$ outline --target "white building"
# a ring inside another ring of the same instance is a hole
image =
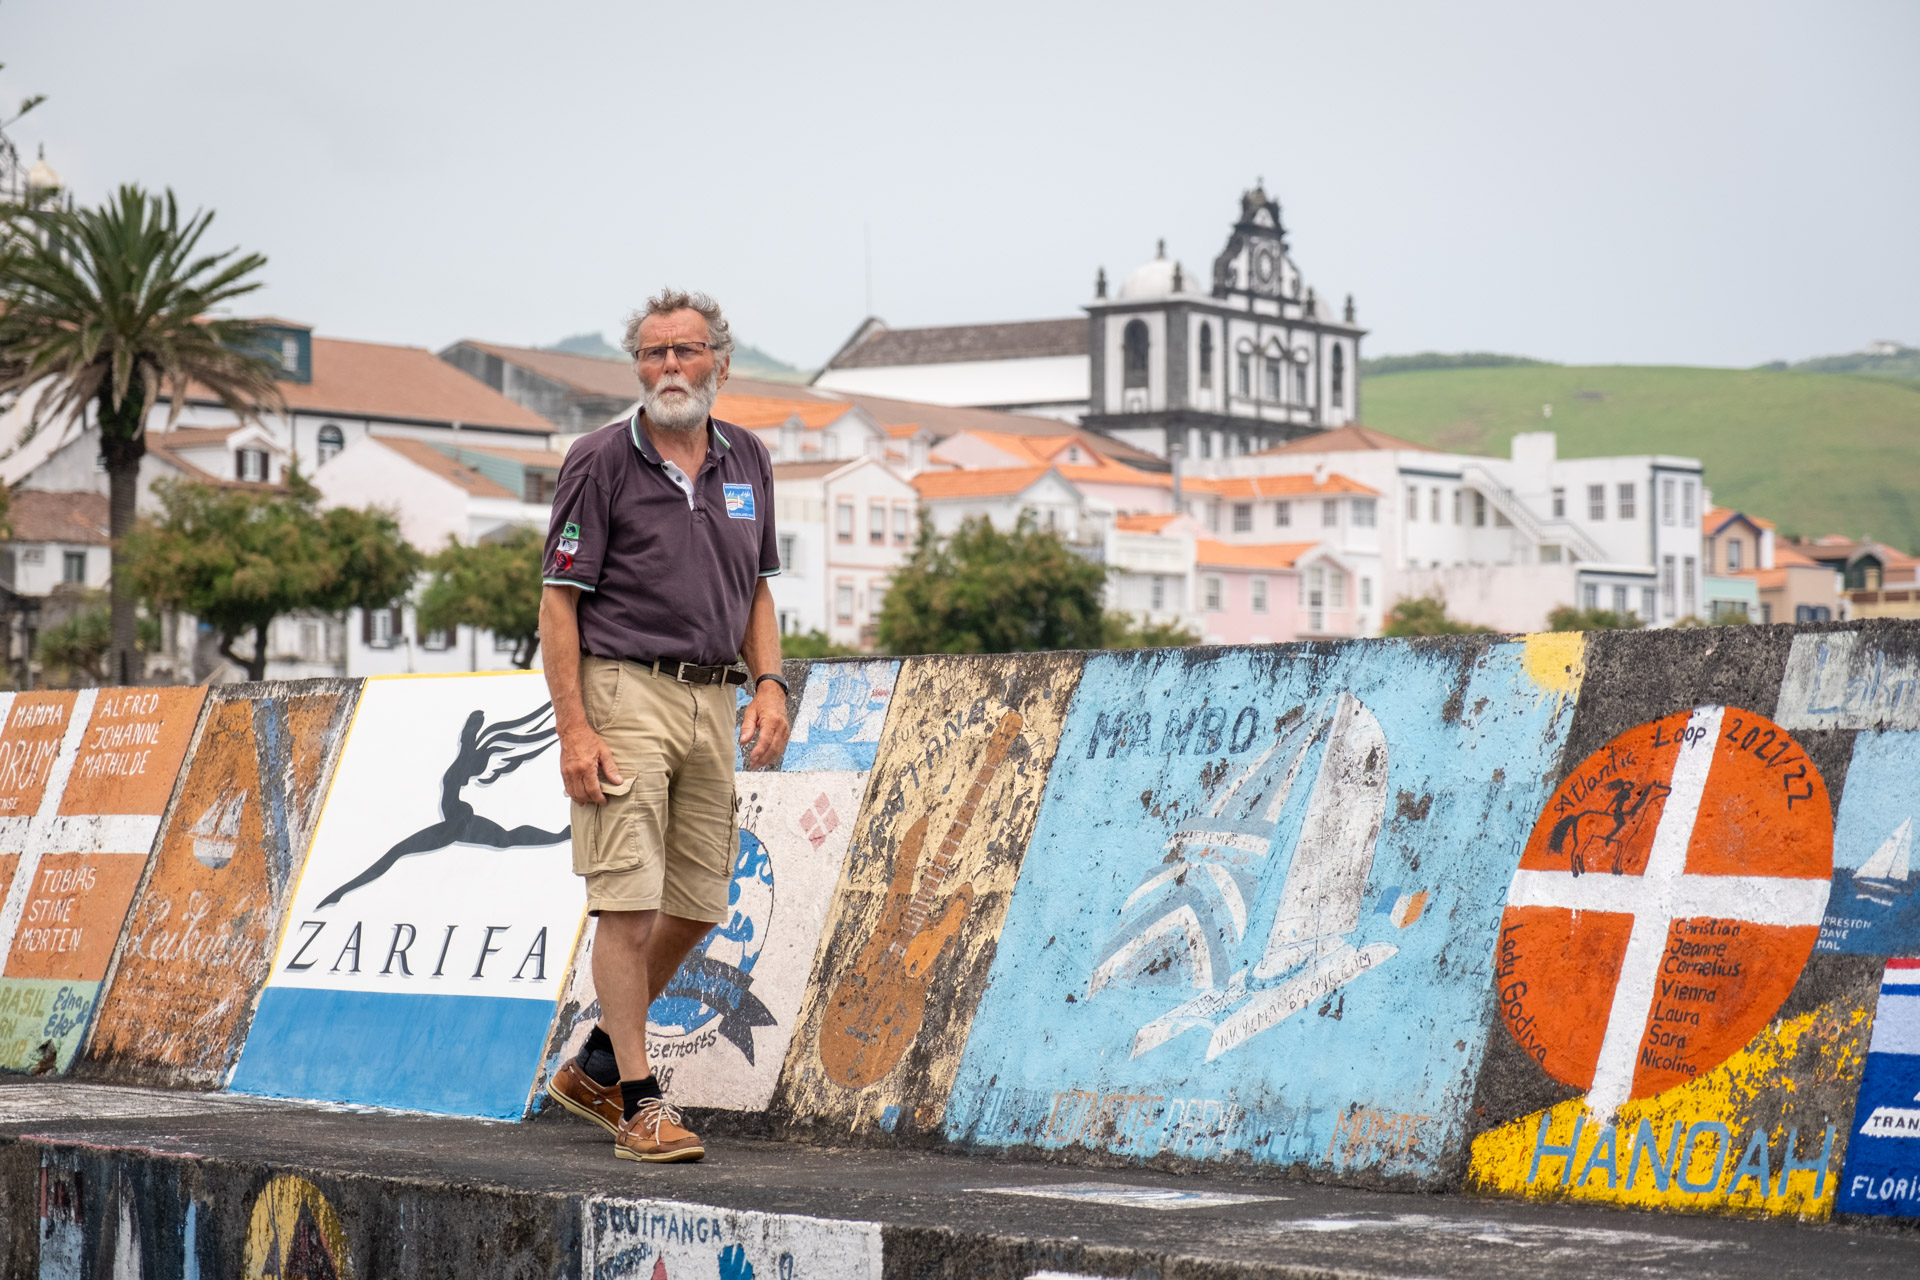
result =
[[[1077,420],[1086,410],[1090,371],[1086,322],[1079,318],[892,330],[876,317],[868,317],[811,381],[815,388],[830,392],[857,393],[950,406],[969,406]]]
[[[868,456],[844,461],[778,462],[773,465],[776,525],[782,572],[769,581],[783,634],[824,633],[834,644],[867,648],[873,643],[879,615],[892,574],[910,556],[918,530],[916,489],[887,466]]]

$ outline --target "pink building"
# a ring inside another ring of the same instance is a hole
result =
[[[1200,537],[1195,544],[1195,608],[1205,644],[1270,643],[1361,634],[1355,576],[1322,542],[1232,544]]]

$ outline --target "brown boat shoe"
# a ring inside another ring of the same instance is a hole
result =
[[[577,1060],[570,1058],[551,1077],[547,1086],[547,1093],[569,1112],[600,1125],[610,1133],[618,1135],[624,1111],[621,1089],[618,1082],[610,1086],[600,1086],[581,1068]]]
[[[647,1162],[676,1162],[701,1160],[706,1152],[698,1136],[682,1126],[680,1112],[657,1097],[642,1100],[634,1115],[621,1123],[615,1135],[615,1153],[618,1158]]]

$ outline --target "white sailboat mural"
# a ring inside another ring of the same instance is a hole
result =
[[[1388,799],[1388,747],[1378,719],[1360,701],[1343,692],[1281,731],[1271,747],[1239,773],[1207,813],[1206,824],[1177,831],[1168,842],[1168,858],[1123,903],[1121,925],[1104,949],[1086,988],[1089,1000],[1109,985],[1186,985],[1199,993],[1138,1029],[1129,1056],[1138,1057],[1197,1027],[1211,1032],[1205,1056],[1210,1061],[1335,992],[1398,952],[1392,943],[1353,944]],[[1312,749],[1325,743],[1279,902],[1257,963],[1234,966],[1273,841],[1273,832]],[[1401,912],[1395,924],[1414,922]]]
[[[192,835],[194,857],[204,865],[215,870],[223,868],[232,860],[237,848],[240,822],[248,792],[242,789],[237,795],[225,794],[214,802],[189,829]]]
[[[1897,897],[1907,893],[1910,870],[1913,820],[1908,816],[1895,829],[1853,874],[1852,887],[1856,897],[1890,907]]]

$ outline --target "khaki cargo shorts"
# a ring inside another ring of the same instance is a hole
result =
[[[581,654],[581,679],[587,720],[609,746],[623,781],[617,789],[602,779],[605,805],[572,804],[573,871],[586,879],[588,912],[659,910],[680,918],[716,923],[727,918],[729,886],[738,846],[735,765],[735,690],[731,685],[687,685],[639,664]]]

